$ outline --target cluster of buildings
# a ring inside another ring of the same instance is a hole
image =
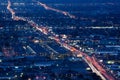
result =
[[[91,70],[91,68],[84,62],[82,58],[78,58],[72,55],[72,52],[71,52],[63,47],[59,44],[54,41],[56,40],[52,40],[36,29],[28,24],[27,22],[23,21],[16,21],[12,20],[11,15],[11,14],[7,9],[7,0],[1,0],[0,7],[0,62],[0,80],[101,80],[101,78]],[[119,20],[116,16],[111,14],[107,15],[109,13],[105,11],[104,12],[100,14],[100,11],[94,11],[89,14],[85,9],[89,7],[95,7],[100,5],[105,6],[105,4],[110,5],[114,5],[118,3],[112,4],[108,3],[96,4],[92,4],[86,5],[85,3],[81,5],[81,6],[76,3],[63,5],[64,4],[55,2],[57,3],[52,4],[52,2],[48,3],[47,2],[48,6],[54,7],[59,9],[63,9],[63,10],[67,8],[68,11],[78,16],[76,19],[71,19],[59,13],[53,12],[55,11],[46,10],[35,2],[31,0],[11,0],[12,5],[12,9],[15,11],[17,16],[24,17],[25,19],[32,20],[42,27],[47,27],[50,29],[52,29],[55,34],[58,34],[58,36],[68,40],[66,43],[87,54],[90,56],[95,56],[100,63],[105,69],[107,71],[112,74],[115,78],[119,80],[120,78],[120,37],[119,31],[120,33],[119,23],[118,19]],[[77,8],[75,7],[82,7],[83,11],[78,11]],[[76,8],[77,11],[72,10]],[[97,14],[99,14],[102,16],[97,16]],[[101,6],[101,10],[103,10],[102,8]],[[96,12],[93,14],[91,13]],[[88,15],[85,17],[83,16]],[[112,22],[110,21],[115,20]],[[95,8],[90,8],[93,9]],[[97,9],[96,7],[95,10]],[[105,20],[102,19],[104,18]],[[118,22],[115,21],[117,20]]]

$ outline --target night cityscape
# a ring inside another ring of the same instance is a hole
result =
[[[120,80],[120,0],[0,0],[0,80]]]

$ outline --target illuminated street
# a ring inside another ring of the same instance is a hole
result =
[[[82,15],[76,15],[80,10],[74,12],[74,8],[77,10],[75,6],[84,6],[87,4],[94,6],[94,4],[84,3],[78,5],[77,3],[71,4],[69,2],[65,5],[59,2],[54,3],[44,0],[43,1],[37,0],[29,0],[31,1],[25,0],[26,1],[20,0],[7,0],[0,4],[7,9],[2,11],[4,14],[3,19],[4,23],[0,23],[1,43],[1,51],[0,62],[1,66],[0,67],[1,73],[4,71],[4,74],[1,74],[0,75],[0,79],[19,80],[97,80],[95,79],[102,80],[119,80],[120,76],[119,55],[120,49],[119,45],[120,39],[118,36],[120,36],[118,33],[120,32],[119,26],[119,22],[114,24],[112,21],[100,22],[96,22],[102,18],[95,19],[91,13],[88,18],[84,17],[86,13],[79,13]],[[104,2],[96,5],[104,5],[102,4],[113,5],[117,3],[110,4],[106,2]],[[114,66],[115,64],[117,70],[113,69],[109,66]],[[61,9],[62,6],[70,6],[66,8]],[[100,50],[102,49],[104,50],[104,48],[109,51],[109,52]],[[116,34],[111,33],[116,31]],[[94,25],[99,25],[99,27]],[[112,48],[114,46],[115,50]],[[109,50],[113,49],[113,51]],[[91,20],[91,22],[88,21]]]

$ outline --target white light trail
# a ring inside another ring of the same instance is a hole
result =
[[[54,35],[57,35],[53,33],[50,33],[48,28],[40,26],[38,24],[31,20],[28,20],[23,17],[19,17],[15,15],[15,11],[11,8],[11,4],[10,0],[8,0],[8,4],[7,9],[9,10],[12,15],[12,19],[17,21],[20,20],[25,21],[29,24],[35,28],[39,31],[46,35],[50,35],[52,38],[53,39],[58,43],[61,45],[63,45],[63,47],[69,50],[76,55],[82,57],[84,57],[85,62],[89,65],[93,65],[89,67],[97,69],[95,71],[96,75],[97,73],[102,79],[111,80],[115,80],[105,69],[101,66],[94,56],[92,57],[91,57],[85,53],[82,52],[73,47],[68,44],[66,44],[66,43],[61,41],[61,38],[60,38]],[[62,13],[62,11],[52,8],[51,8],[44,4],[40,3],[41,5],[42,6],[47,9]],[[67,14],[68,16],[68,13],[65,12],[64,14],[66,15]]]
[[[38,2],[39,5],[43,7],[47,10],[50,10],[55,12],[60,13],[71,18],[75,19],[76,17],[68,12],[57,9],[47,6],[47,5],[40,2]]]

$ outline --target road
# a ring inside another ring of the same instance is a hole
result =
[[[54,40],[65,48],[69,50],[75,55],[78,57],[83,57],[83,59],[89,66],[93,71],[94,72],[98,75],[104,80],[115,80],[113,76],[104,69],[102,65],[100,65],[100,64],[94,56],[91,57],[85,53],[82,52],[73,47],[66,43],[65,44],[65,40],[63,43],[62,39],[57,36],[56,35],[56,34],[50,31],[49,28],[43,27],[44,26],[39,26],[38,24],[31,20],[26,19],[23,17],[19,17],[15,15],[15,11],[10,7],[12,6],[10,0],[8,0],[8,4],[7,8],[10,12],[12,16],[12,19],[17,21],[20,20],[25,21],[30,25],[32,26],[37,30],[41,32],[47,36],[51,36],[53,40]],[[49,7],[47,5],[40,2],[38,2],[39,4],[45,8],[45,9],[50,10],[61,13],[62,14],[69,16],[70,18],[74,18],[70,13],[66,12],[56,9]]]
[[[43,7],[47,10],[50,10],[55,12],[60,13],[71,18],[75,19],[76,17],[73,15],[72,15],[69,13],[68,12],[57,9],[47,6],[47,5],[40,2],[36,2],[41,6]]]

